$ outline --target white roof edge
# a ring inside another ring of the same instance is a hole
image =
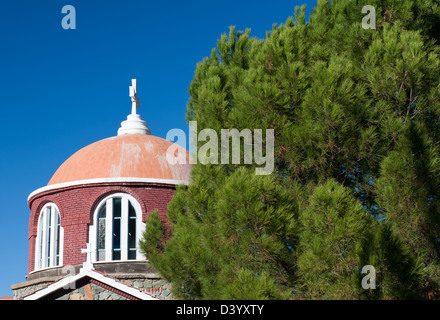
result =
[[[142,300],[161,300],[134,288],[122,283],[92,270],[88,270],[82,269],[77,275],[73,276],[68,276],[52,284],[47,287],[36,292],[23,298],[23,300],[36,300],[41,298],[45,296],[74,282],[86,276],[96,280],[128,294]]]
[[[156,183],[165,184],[176,185],[183,184],[188,186],[189,182],[185,180],[158,179],[152,178],[141,178],[131,177],[125,178],[101,178],[82,180],[69,182],[50,185],[40,188],[32,192],[28,197],[28,201],[34,196],[40,193],[61,188],[91,184],[117,183],[128,183],[132,182],[136,183]]]

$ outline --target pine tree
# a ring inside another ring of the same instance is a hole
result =
[[[165,278],[173,283],[173,293],[178,297],[193,299],[275,299],[298,298],[333,299],[379,299],[424,298],[436,292],[440,285],[439,257],[440,191],[439,120],[440,104],[439,41],[440,4],[434,0],[340,0],[326,1],[320,0],[306,22],[304,7],[296,8],[294,15],[283,24],[275,25],[264,39],[252,38],[250,30],[240,32],[231,27],[228,35],[223,34],[209,56],[198,64],[189,90],[190,98],[187,108],[187,121],[197,121],[198,131],[207,128],[215,129],[219,136],[221,128],[275,129],[275,171],[269,176],[255,176],[255,164],[229,164],[195,165],[188,188],[179,187],[169,209],[170,231],[155,213],[149,216],[142,248],[153,265]],[[376,289],[367,290],[361,287],[363,265],[373,265],[377,272]],[[377,11],[376,29],[364,29],[362,7],[371,4]],[[204,142],[196,142],[199,150]]]

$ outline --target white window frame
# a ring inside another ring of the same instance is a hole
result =
[[[35,251],[35,266],[34,270],[38,270],[62,266],[63,264],[64,229],[61,225],[61,216],[58,207],[53,203],[48,203],[41,209],[37,226],[37,233]],[[59,247],[59,260],[57,265],[56,263],[56,245],[57,237],[56,239],[57,216],[59,217],[60,225],[60,230],[58,235]],[[50,252],[47,252],[48,235],[49,224],[50,226]],[[51,211],[51,222],[47,221],[48,217],[48,211],[49,207]]]
[[[145,229],[145,223],[142,222],[142,210],[140,205],[134,197],[125,193],[114,193],[103,199],[96,208],[93,214],[92,224],[89,229],[89,243],[91,244],[92,252],[91,263],[101,263],[131,261],[144,261],[146,260],[140,249],[139,242]],[[113,260],[112,244],[113,220],[113,198],[122,198],[121,213],[121,233],[120,240],[121,256],[120,260]],[[136,259],[132,259],[128,260],[128,224],[129,220],[128,205],[128,200],[132,205],[136,214]],[[97,256],[98,250],[97,245],[98,215],[101,208],[106,203],[105,240],[105,259],[100,261],[97,260]]]

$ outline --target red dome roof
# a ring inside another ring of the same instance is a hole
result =
[[[85,147],[74,154],[61,165],[51,179],[48,185],[93,179],[106,178],[143,178],[165,180],[189,181],[190,172],[192,166],[190,164],[169,164],[166,158],[166,153],[168,149],[173,143],[169,141],[155,136],[139,134],[128,134],[109,138],[96,142]],[[177,145],[175,146],[187,154],[187,163],[189,162],[189,152]]]

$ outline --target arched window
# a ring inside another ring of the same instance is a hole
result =
[[[145,225],[142,221],[142,213],[140,205],[132,196],[122,193],[118,193],[110,196],[101,201],[94,213],[93,225],[90,227],[89,238],[92,246],[96,254],[93,255],[93,262],[108,261],[143,260],[144,258],[139,249],[138,243],[141,238],[142,232]]]
[[[59,211],[56,205],[52,203],[49,203],[44,206],[39,215],[37,239],[36,240],[36,253],[35,258],[36,260],[35,269],[40,269],[52,267],[61,266],[62,264],[63,236],[63,228],[61,227],[61,223]]]

